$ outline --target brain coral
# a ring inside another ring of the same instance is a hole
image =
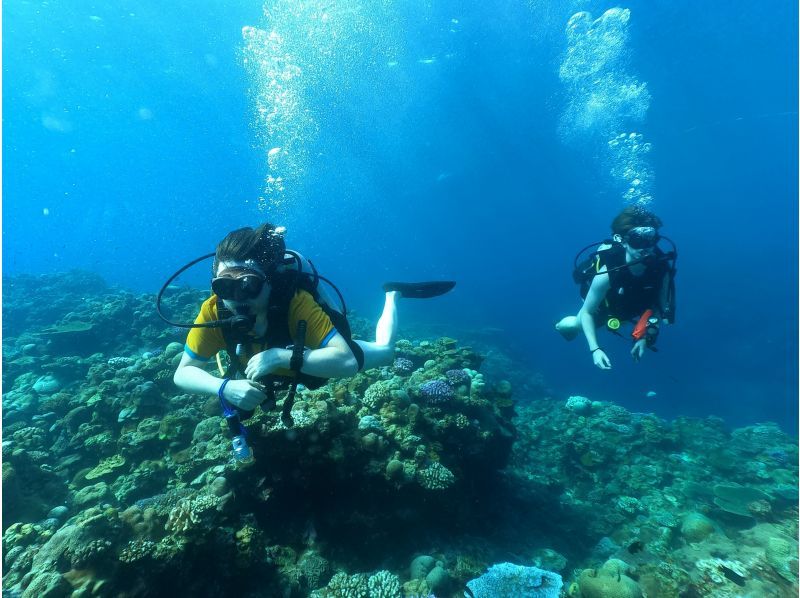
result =
[[[629,569],[625,563],[616,559],[610,559],[599,569],[586,569],[581,572],[578,581],[582,598],[642,598],[642,592],[637,582],[624,573]]]

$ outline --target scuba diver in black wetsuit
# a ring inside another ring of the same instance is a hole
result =
[[[599,369],[611,369],[611,361],[597,339],[597,328],[602,325],[617,335],[622,322],[633,323],[631,356],[638,362],[648,348],[654,350],[661,323],[675,323],[675,285],[677,252],[673,242],[658,232],[662,224],[658,217],[643,208],[631,206],[624,209],[612,222],[612,239],[586,246],[576,257],[574,276],[576,282],[581,285],[581,292],[584,302],[577,315],[564,317],[556,324],[556,328],[566,340],[573,340],[583,331],[594,363]],[[657,246],[662,239],[672,244],[672,251],[666,253]],[[596,248],[589,259],[581,261],[581,256],[590,248]]]
[[[352,340],[343,299],[335,286],[319,274],[310,262],[296,252],[286,249],[283,228],[266,223],[256,228],[244,228],[229,233],[218,245],[215,253],[194,260],[177,272],[164,284],[158,297],[159,315],[161,296],[171,281],[187,268],[204,259],[214,257],[211,286],[213,294],[203,303],[194,324],[167,323],[190,328],[182,358],[174,374],[175,385],[188,392],[218,396],[234,436],[234,455],[241,459],[247,451],[237,454],[237,437],[244,444],[245,430],[239,420],[250,416],[258,405],[273,406],[275,390],[289,389],[282,416],[285,425],[291,426],[291,405],[298,382],[309,388],[319,388],[330,378],[350,376],[361,370],[392,364],[397,330],[397,299],[402,298],[428,298],[444,294],[453,288],[455,282],[385,283],[385,306],[377,325],[375,342]],[[205,363],[224,349],[229,353],[230,365],[221,379],[204,370]],[[322,279],[337,292],[339,303],[321,284]]]

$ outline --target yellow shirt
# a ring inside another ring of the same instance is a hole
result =
[[[337,332],[329,317],[308,292],[299,289],[290,302],[288,314],[289,331],[293,338],[296,334],[298,322],[304,319],[307,323],[305,346],[311,349],[323,348]],[[185,352],[194,359],[205,361],[209,359],[222,349],[227,349],[221,328],[191,328],[185,346]],[[203,303],[194,323],[205,323],[219,319],[217,307],[218,296],[213,295]],[[254,342],[249,344],[247,355],[240,358],[244,365],[251,356],[270,347],[264,344]],[[295,375],[289,370],[278,370],[276,374],[286,376]]]

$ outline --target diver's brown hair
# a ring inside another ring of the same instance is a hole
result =
[[[265,223],[255,228],[245,227],[231,232],[217,245],[213,268],[212,276],[216,276],[220,261],[244,261],[249,259],[253,260],[267,273],[278,260],[283,258],[285,250],[285,243],[283,237],[283,230],[270,223]]]
[[[653,213],[643,208],[636,206],[628,206],[621,211],[614,219],[611,224],[611,229],[614,234],[624,235],[633,228],[643,226],[650,226],[659,229],[662,225],[662,221]]]

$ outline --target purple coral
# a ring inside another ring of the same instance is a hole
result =
[[[394,362],[392,367],[395,374],[402,375],[408,375],[412,373],[414,369],[414,365],[412,361],[406,358],[398,357]]]
[[[419,393],[426,399],[428,403],[433,404],[446,402],[453,398],[455,393],[451,385],[443,380],[438,379],[428,381],[419,386]]]
[[[454,387],[465,385],[469,385],[470,377],[465,370],[461,369],[454,369],[452,370],[448,370],[445,374],[446,378],[450,385]]]

